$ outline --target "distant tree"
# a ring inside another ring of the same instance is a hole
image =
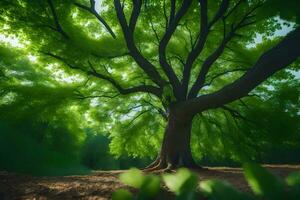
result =
[[[76,96],[82,100],[89,100],[90,105],[101,112],[93,115],[93,119],[100,118],[99,127],[111,131],[111,148],[121,145],[121,150],[138,149],[142,146],[147,146],[145,155],[158,145],[149,138],[161,131],[160,122],[166,125],[162,140],[161,149],[156,160],[148,166],[148,170],[167,169],[180,166],[191,167],[198,167],[192,156],[191,143],[192,124],[202,119],[213,126],[212,131],[221,131],[228,122],[239,127],[239,123],[250,124],[263,121],[266,115],[258,116],[245,111],[249,104],[265,105],[259,96],[271,96],[269,92],[276,88],[277,82],[284,79],[293,80],[293,73],[300,65],[296,62],[300,55],[299,3],[295,1],[273,1],[257,0],[221,0],[215,1],[197,0],[137,0],[127,1],[113,0],[95,1],[71,0],[63,1],[55,0],[11,1],[5,0],[0,3],[1,21],[7,34],[13,34],[25,41],[30,41],[26,51],[35,52],[39,58],[39,66],[47,67],[60,63],[69,68],[62,76],[79,72],[84,81],[80,78],[75,78],[75,82],[86,83],[76,89]],[[292,30],[284,37],[274,35],[275,31],[281,28],[284,23]],[[260,44],[251,46],[258,34],[263,35],[265,39]],[[248,138],[246,133],[241,140],[237,139],[234,144],[237,146]],[[265,81],[265,86],[258,89],[256,93],[250,92]],[[209,112],[214,109],[218,111],[211,117]],[[287,16],[285,4],[291,8]],[[214,151],[214,146],[210,146],[206,151]],[[252,121],[242,114],[247,112]],[[144,129],[144,125],[149,125],[150,130]],[[289,70],[275,73],[287,67]],[[227,121],[228,113],[232,119]],[[247,133],[247,128],[240,127],[243,130]],[[102,8],[96,8],[101,2]],[[114,109],[120,113],[115,115]],[[212,135],[211,140],[218,137]],[[127,134],[120,133],[126,130]],[[53,75],[56,70],[52,68]],[[254,116],[262,119],[256,120]],[[271,105],[267,110],[272,110]],[[283,108],[279,113],[284,113]],[[297,124],[296,120],[291,124]],[[229,136],[226,140],[232,140]]]

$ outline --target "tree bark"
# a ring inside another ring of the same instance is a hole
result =
[[[170,107],[167,125],[165,131],[161,149],[158,158],[150,165],[145,169],[151,171],[155,170],[168,169],[172,169],[180,167],[197,168],[198,167],[192,156],[190,142],[191,138],[191,134],[192,122],[193,117],[185,115],[174,107]]]

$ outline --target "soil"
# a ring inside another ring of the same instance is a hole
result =
[[[103,200],[110,199],[112,194],[116,189],[123,188],[128,188],[126,186],[119,182],[118,177],[120,173],[125,171],[95,171],[88,175],[72,176],[48,177],[36,177],[21,175],[5,172],[0,172],[0,200],[23,200],[27,199],[32,200],[60,199],[64,200],[73,199]],[[200,180],[213,179],[217,179],[226,180],[237,188],[242,191],[250,192],[250,189],[245,180],[241,168],[215,167],[211,167],[204,170],[196,171]],[[288,175],[289,173],[300,170],[300,165],[263,165],[278,176],[284,177]]]

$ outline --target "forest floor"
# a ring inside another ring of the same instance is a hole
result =
[[[125,171],[95,171],[89,175],[71,176],[49,177],[35,177],[20,175],[4,172],[0,172],[0,200],[23,200],[27,199],[34,200],[59,199],[65,200],[72,199],[87,199],[92,200],[96,199],[103,200],[110,199],[113,192],[117,189],[127,187],[118,181],[118,175]],[[200,180],[213,179],[217,179],[226,180],[237,188],[242,191],[250,191],[250,190],[244,178],[242,170],[239,168],[217,167],[212,167],[197,172]],[[300,165],[263,165],[267,168],[279,176],[283,177],[287,176],[290,172],[299,171],[300,169]]]

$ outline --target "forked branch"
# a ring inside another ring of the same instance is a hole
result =
[[[210,81],[208,83],[204,84],[204,86],[208,86],[212,84],[215,80],[223,76],[227,75],[231,73],[238,72],[244,72],[248,70],[245,68],[236,68],[234,69],[225,71],[221,73],[219,73],[211,77]]]
[[[188,99],[195,98],[197,95],[199,91],[204,85],[207,74],[212,66],[219,57],[221,56],[225,49],[226,45],[230,42],[233,37],[237,35],[238,34],[236,32],[240,29],[250,25],[254,23],[251,20],[249,23],[249,20],[252,16],[252,14],[255,10],[261,6],[261,4],[258,4],[249,10],[242,18],[237,24],[233,24],[232,23],[230,32],[226,35],[226,25],[224,22],[224,37],[222,41],[215,51],[209,55],[205,61],[203,63],[200,71],[197,78],[190,91],[188,97]]]
[[[69,37],[65,31],[63,29],[59,21],[59,19],[54,5],[52,0],[47,0],[47,2],[50,8],[54,21],[55,25],[55,29],[54,30],[61,34],[64,38],[68,39]]]
[[[198,40],[195,46],[189,54],[187,58],[186,65],[185,63],[183,74],[182,85],[184,92],[185,97],[187,94],[188,86],[189,84],[191,71],[193,64],[202,51],[204,47],[208,35],[210,30],[214,25],[215,23],[219,21],[226,12],[228,8],[229,4],[229,0],[222,0],[222,1],[219,8],[217,12],[213,18],[209,23],[208,20],[208,16],[207,11],[208,13],[207,6],[207,0],[199,0],[200,6],[201,20],[201,24],[199,36]]]
[[[96,10],[95,5],[95,0],[90,0],[90,7],[77,3],[78,2],[74,3],[77,7],[78,7],[87,11],[93,15],[99,20],[101,24],[103,24],[106,29],[115,40],[116,36],[112,29],[108,24],[100,15]]]
[[[153,64],[148,61],[140,52],[137,48],[134,41],[134,31],[141,8],[142,0],[134,0],[133,9],[130,19],[130,21],[129,25],[128,25],[120,0],[114,0],[115,9],[117,14],[118,19],[122,29],[129,52],[132,57],[143,71],[147,74],[152,81],[162,88],[166,83],[166,82],[160,75]]]
[[[167,59],[166,54],[166,50],[167,46],[179,23],[182,18],[187,12],[192,2],[192,0],[184,0],[180,8],[176,14],[175,14],[174,18],[169,24],[164,35],[161,40],[159,46],[159,61],[162,68],[164,72],[168,78],[170,82],[173,87],[175,96],[179,99],[182,98],[181,92],[180,89],[181,85],[179,80],[171,66],[168,62]]]
[[[263,54],[253,66],[241,77],[232,83],[224,87],[218,91],[211,94],[203,95],[199,97],[189,100],[185,103],[182,104],[182,105],[188,113],[194,115],[204,110],[206,110],[219,107],[246,96],[256,87],[275,73],[280,70],[288,66],[300,57],[300,26],[293,31],[287,35],[284,39],[275,46]]]
[[[79,70],[87,74],[92,76],[106,81],[110,83],[119,93],[123,95],[141,92],[148,93],[161,97],[162,93],[161,89],[157,87],[149,85],[141,85],[128,88],[124,88],[118,81],[111,77],[107,75],[97,72],[93,66],[89,61],[89,66],[90,70],[87,70],[82,67],[79,67],[71,64],[65,59],[59,56],[52,53],[47,52],[43,52],[44,54],[56,59],[62,62],[70,68],[73,69]]]

